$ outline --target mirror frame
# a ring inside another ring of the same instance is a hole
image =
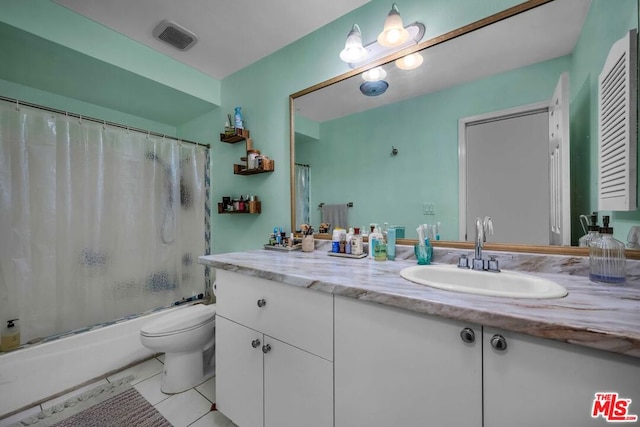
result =
[[[291,230],[296,231],[295,186],[295,99],[350,78],[372,68],[389,63],[411,53],[435,46],[471,32],[553,1],[555,0],[528,0],[522,3],[420,43],[384,57],[320,83],[297,92],[289,96],[290,146],[290,208]],[[589,256],[589,249],[575,246],[550,246],[519,244],[491,243],[487,242],[484,246],[486,250],[513,252],[521,252],[554,255],[583,256]],[[468,250],[473,250],[475,245],[471,242],[453,241],[432,241],[434,247]],[[626,258],[631,259],[640,259],[640,250],[626,249]],[[397,243],[401,245],[412,245],[418,241],[413,239],[399,239]],[[314,234],[315,239],[331,240],[330,234]]]

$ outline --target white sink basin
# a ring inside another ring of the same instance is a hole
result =
[[[537,277],[512,271],[491,272],[468,269],[461,269],[454,265],[419,265],[402,269],[400,273],[403,278],[415,283],[441,289],[458,292],[502,297],[523,298],[558,298],[566,296],[568,292],[564,287],[552,281]]]

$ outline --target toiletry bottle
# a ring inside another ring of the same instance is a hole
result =
[[[19,327],[14,322],[18,321],[18,319],[11,319],[7,321],[7,325],[2,331],[0,339],[0,351],[8,351],[17,348],[20,344],[20,331]]]
[[[597,212],[593,212],[590,216],[590,223],[588,226],[588,232],[584,236],[580,237],[579,242],[579,247],[589,247],[591,242],[599,237],[599,227],[597,224]]]
[[[360,233],[360,229],[356,228],[352,237],[351,242],[351,253],[354,255],[362,255],[363,253],[363,241],[362,236]]]
[[[370,258],[374,258],[374,244],[376,240],[382,240],[383,238],[382,234],[380,233],[379,228],[375,227],[374,227],[372,232],[369,234],[368,239],[368,243],[369,243],[368,247],[369,251],[368,256]]]
[[[609,284],[620,284],[626,282],[625,273],[625,248],[624,244],[613,237],[613,228],[609,226],[609,216],[603,216],[603,227],[599,228],[600,236],[590,243],[590,280],[595,282]]]
[[[354,231],[354,229],[350,227],[347,233],[346,234],[346,238],[345,253],[348,254],[352,254],[352,243]]]
[[[241,111],[241,107],[235,107],[234,119],[235,121],[235,127],[238,129],[243,129],[243,119]]]
[[[387,244],[384,239],[384,237],[383,237],[379,239],[375,239],[374,244],[374,259],[377,261],[386,261],[387,259]]]
[[[388,228],[387,233],[387,259],[390,260],[395,260],[396,252],[396,229],[394,228]]]
[[[331,252],[336,253],[340,253],[340,230],[336,228],[335,228],[332,233],[332,248]]]

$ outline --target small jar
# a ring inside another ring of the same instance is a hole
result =
[[[248,169],[258,169],[259,167],[258,157],[260,156],[260,151],[251,149],[252,150],[247,150],[247,163]]]
[[[304,235],[302,238],[302,248],[301,248],[303,252],[313,252],[314,250],[314,239],[313,235]]]

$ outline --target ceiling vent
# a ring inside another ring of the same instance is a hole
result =
[[[170,20],[164,20],[156,26],[152,32],[153,36],[174,47],[182,51],[187,51],[197,42],[198,38],[196,34],[190,31]]]

